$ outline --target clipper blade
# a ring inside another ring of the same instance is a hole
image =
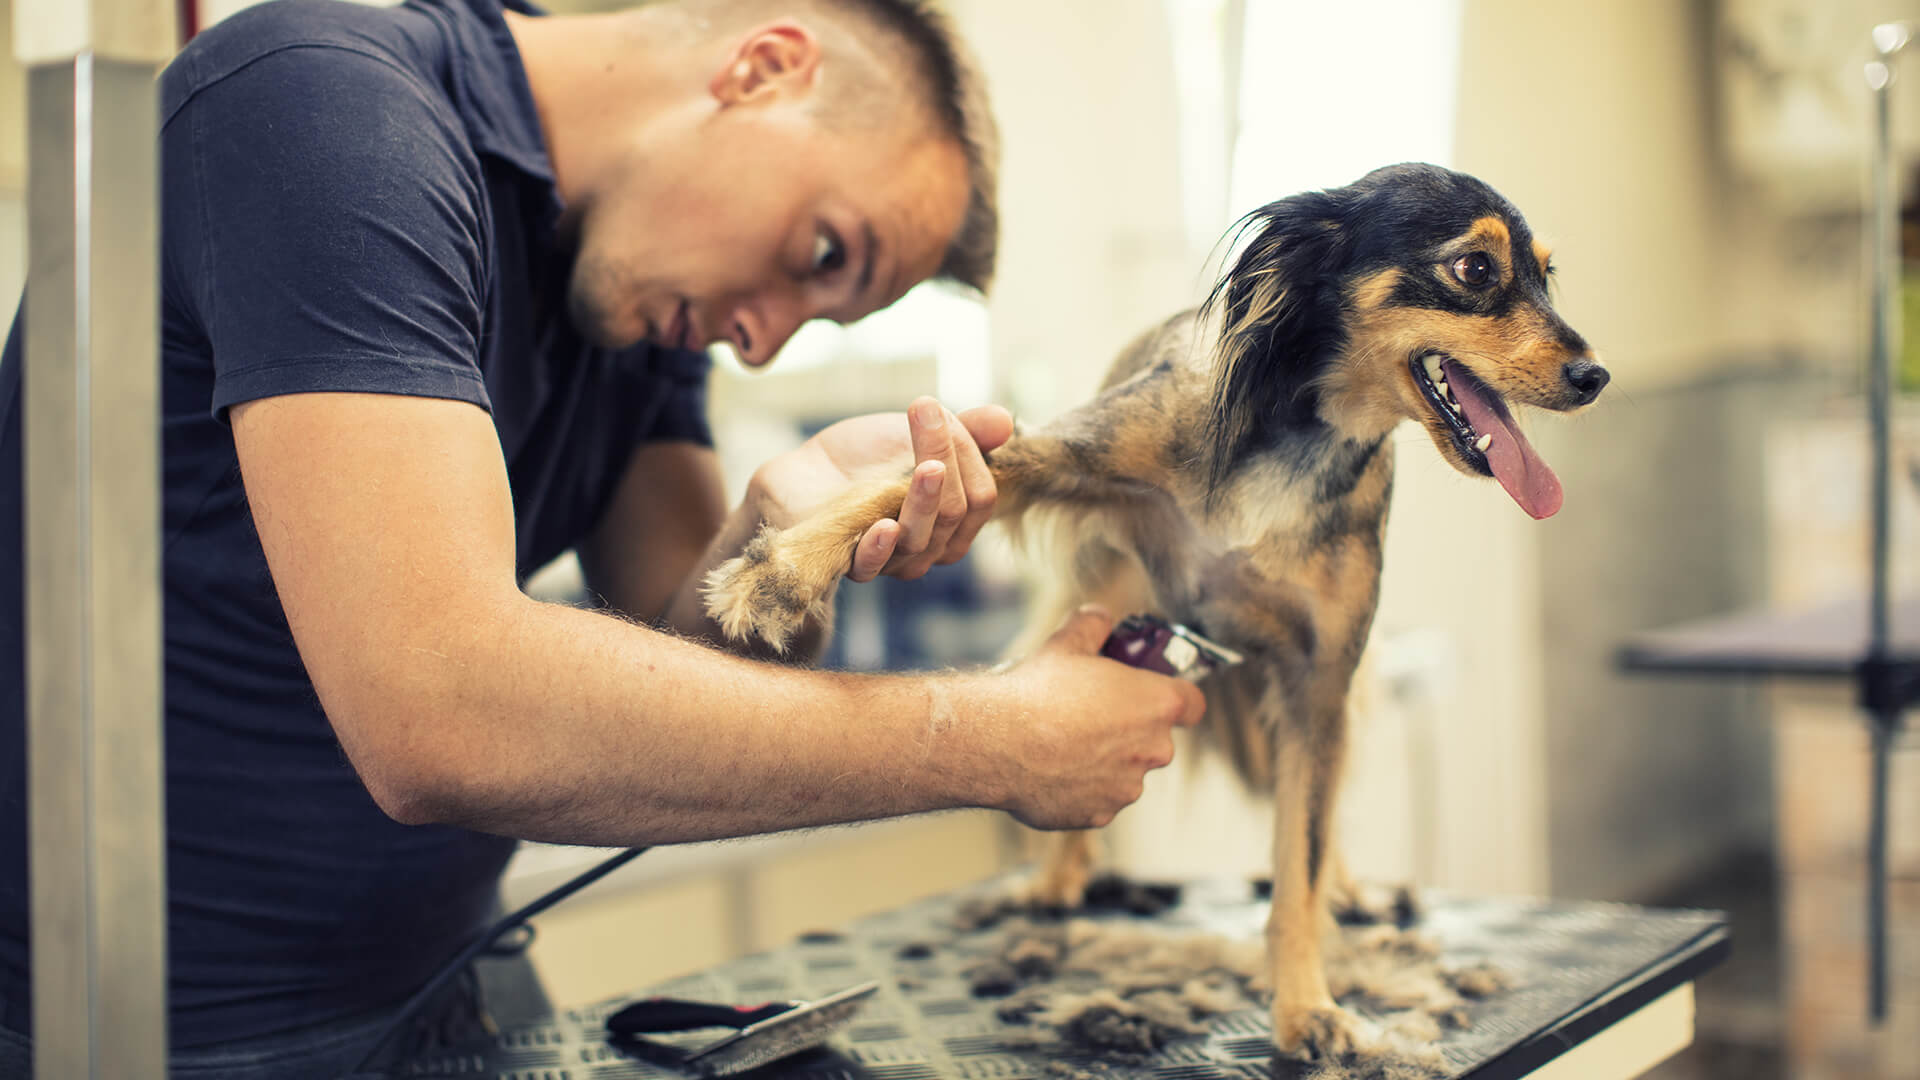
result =
[[[878,989],[878,982],[870,981],[796,1007],[743,1029],[733,1035],[698,1050],[685,1059],[684,1064],[706,1076],[727,1076],[746,1072],[822,1044],[848,1022]]]

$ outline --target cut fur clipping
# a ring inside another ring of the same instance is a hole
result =
[[[1097,1078],[1110,1075],[1100,1064],[1140,1065],[1173,1042],[1204,1035],[1211,1017],[1264,1006],[1268,979],[1264,940],[1079,918],[1058,922],[1011,915],[995,923],[999,939],[994,953],[966,973],[976,997],[1004,998],[997,1011],[1003,1021],[1030,1025],[1006,1041],[1032,1049],[1094,1060],[1060,1067],[1046,1076]],[[1338,1061],[1317,1063],[1308,1080],[1438,1080],[1448,1075],[1444,1061],[1433,1045],[1446,1029],[1466,1026],[1471,1001],[1505,989],[1507,978],[1491,967],[1453,968],[1442,963],[1437,944],[1420,933],[1387,924],[1329,930],[1324,946],[1331,992],[1344,1006],[1365,1012],[1371,1037],[1361,1050]]]

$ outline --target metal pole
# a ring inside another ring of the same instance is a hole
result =
[[[29,811],[35,1071],[39,1078],[148,1078],[166,1075],[164,843],[160,684],[157,131],[154,75],[172,52],[174,12],[163,0],[14,0],[16,52],[28,69],[28,262],[23,380]]]
[[[1891,95],[1894,78],[1893,59],[1911,40],[1911,26],[1902,22],[1875,26],[1871,36],[1880,59],[1869,64],[1865,75],[1874,94],[1874,129],[1872,163],[1872,224],[1869,243],[1872,254],[1873,306],[1867,392],[1872,463],[1869,501],[1871,506],[1870,617],[1867,663],[1875,672],[1890,659],[1889,608],[1891,354],[1901,335],[1897,291],[1900,269],[1898,206],[1899,194],[1891,143]],[[1884,1022],[1887,1009],[1887,835],[1888,761],[1901,707],[1877,694],[1870,710],[1872,775],[1868,853],[1869,1019],[1875,1027]]]

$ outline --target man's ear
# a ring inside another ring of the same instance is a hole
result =
[[[769,95],[796,94],[803,95],[812,89],[820,66],[820,45],[814,34],[804,26],[788,19],[753,29],[728,56],[726,64],[710,81],[710,92],[723,105],[743,104]]]

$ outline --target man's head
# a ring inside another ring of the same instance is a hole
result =
[[[729,340],[748,364],[764,364],[801,324],[815,317],[851,321],[889,304],[919,281],[938,276],[985,290],[995,260],[997,137],[977,75],[945,21],[922,0],[670,0],[612,17],[651,71],[621,73],[610,59],[604,85],[643,87],[633,102],[602,101],[597,120],[556,123],[541,103],[579,249],[568,293],[572,317],[583,334],[609,346],[648,340],[696,347]],[[570,146],[569,131],[594,131],[595,147]],[[529,62],[539,99],[539,68]]]

